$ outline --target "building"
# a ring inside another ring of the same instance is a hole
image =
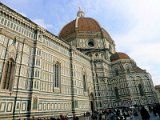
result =
[[[155,92],[152,80],[150,74],[138,67],[134,61],[127,54],[116,51],[114,42],[106,30],[100,26],[100,25],[95,19],[86,17],[81,9],[79,10],[75,19],[63,27],[58,37],[39,26],[27,18],[1,3],[0,4],[0,119],[9,119],[37,117],[59,116],[61,114],[65,114],[69,116],[73,116],[75,115],[80,116],[85,112],[125,106],[129,107],[135,105],[143,105],[152,104],[156,102]]]
[[[158,102],[159,104],[160,102],[160,85],[156,85],[155,88],[157,96]]]

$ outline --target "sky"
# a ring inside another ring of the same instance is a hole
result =
[[[79,6],[84,12],[86,17],[91,17],[98,21],[101,26],[108,31],[112,38],[115,42],[116,46],[116,51],[125,53],[129,55],[137,64],[137,65],[151,74],[154,85],[160,85],[160,0],[0,0],[4,4],[8,6],[24,16],[30,19],[36,23],[43,27],[52,33],[58,36],[59,33],[65,24],[75,19]]]

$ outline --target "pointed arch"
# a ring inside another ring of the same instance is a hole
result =
[[[33,110],[37,110],[38,106],[38,98],[35,96],[33,99]]]
[[[54,87],[60,88],[58,87],[60,87],[61,75],[61,64],[58,62],[56,62],[54,66],[54,74],[55,72],[54,79]]]
[[[127,73],[130,73],[131,71],[131,66],[129,64],[125,64],[125,69]]]
[[[143,88],[141,84],[138,84],[139,91],[141,96],[144,96],[144,92]]]
[[[102,102],[100,100],[100,107],[102,107]]]
[[[1,89],[7,90],[11,91],[13,86],[14,73],[15,69],[15,60],[14,62],[13,58],[9,58],[5,63],[3,70],[1,84]]]
[[[94,111],[95,107],[94,103],[95,103],[94,99],[94,95],[92,91],[89,95],[90,105],[92,112]]]
[[[116,67],[115,71],[115,75],[118,76],[119,76],[119,71]]]
[[[137,81],[139,82],[138,87],[140,96],[144,96],[145,94],[144,84],[142,78],[140,76],[136,76]]]
[[[85,93],[87,90],[87,88],[86,83],[87,85],[86,78],[86,74],[84,72],[83,77],[83,89]]]
[[[114,88],[116,99],[119,99],[119,92],[117,87]]]

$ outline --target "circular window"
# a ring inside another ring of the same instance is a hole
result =
[[[88,44],[88,46],[93,47],[94,46],[94,42],[93,41],[89,41]]]

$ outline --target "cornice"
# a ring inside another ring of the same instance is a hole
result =
[[[5,5],[1,3],[0,4],[0,11],[5,14],[9,17],[10,17],[16,20],[30,28],[31,28],[35,31],[39,31],[40,32],[45,36],[59,44],[67,48],[69,48],[69,45],[56,37],[56,36],[45,29],[33,22],[29,19],[23,16],[10,8]],[[29,39],[28,37],[27,39]]]
[[[9,38],[14,40],[15,39],[18,41],[23,42],[25,38],[25,43],[30,44],[28,45],[33,46],[34,41],[31,39],[27,37],[21,35],[21,34],[14,32],[11,31],[11,30],[3,28],[3,26],[2,28],[0,24],[0,34],[4,35]]]
[[[37,25],[38,24],[36,24],[29,19],[23,16],[10,8],[1,3],[0,5],[0,9],[2,13],[4,13],[9,17],[13,18],[18,21],[22,23],[23,24],[28,25],[26,26],[33,28],[31,29],[35,29]]]

